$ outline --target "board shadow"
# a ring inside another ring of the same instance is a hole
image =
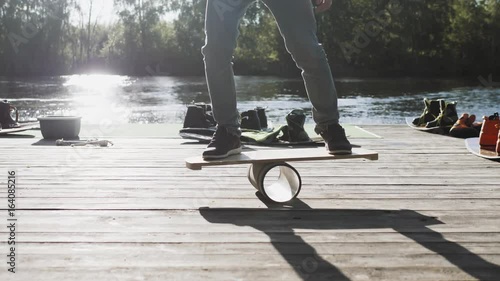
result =
[[[296,233],[294,229],[321,230],[378,229],[390,228],[411,239],[425,248],[441,256],[460,269],[479,280],[494,280],[495,276],[500,276],[500,266],[491,263],[457,243],[445,239],[442,234],[433,230],[427,226],[444,224],[436,218],[424,215],[412,210],[339,209],[312,209],[304,202],[298,199],[287,205],[271,203],[260,196],[269,209],[235,208],[200,208],[199,212],[208,222],[216,224],[230,224],[238,226],[250,226],[266,234],[270,239],[272,245],[288,263],[302,280],[351,280],[333,264],[321,257],[314,248],[306,242]]]

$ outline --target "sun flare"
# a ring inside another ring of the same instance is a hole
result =
[[[106,89],[119,86],[123,86],[128,77],[116,75],[96,74],[88,74],[86,75],[75,75],[69,76],[67,81],[64,84],[64,86],[69,87],[73,86],[82,89],[92,90],[100,92],[104,89]]]
[[[116,120],[116,110],[125,110],[125,105],[126,101],[123,100],[123,87],[128,85],[130,81],[129,77],[116,75],[94,74],[88,75],[77,75],[67,76],[66,81],[63,85],[72,96],[74,113],[83,117],[82,122],[98,124],[101,120],[106,119],[113,120],[113,124],[124,122],[128,120]]]

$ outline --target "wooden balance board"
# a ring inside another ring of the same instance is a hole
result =
[[[203,167],[216,166],[250,164],[247,176],[251,184],[269,200],[280,203],[287,202],[295,198],[301,190],[302,182],[300,175],[288,162],[352,159],[359,159],[378,160],[378,153],[361,148],[353,148],[352,155],[331,155],[327,153],[324,147],[309,148],[259,149],[252,149],[245,151],[238,155],[234,155],[220,160],[204,160],[201,156],[193,157],[186,159],[186,168],[193,170],[201,170]],[[266,176],[271,170],[279,170],[279,175],[275,181],[270,183]]]
[[[475,155],[486,159],[495,160],[500,160],[500,155],[497,154],[496,151],[492,150],[481,149],[480,145],[479,144],[479,138],[469,138],[465,140],[465,144],[468,151]]]

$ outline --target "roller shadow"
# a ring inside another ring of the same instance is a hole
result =
[[[290,265],[302,280],[350,280],[337,267],[321,257],[314,248],[295,233],[294,229],[325,230],[348,229],[376,229],[391,228],[416,242],[427,249],[438,254],[468,274],[480,280],[495,280],[500,274],[500,267],[487,261],[458,244],[447,240],[439,233],[429,228],[430,225],[444,224],[436,218],[427,216],[411,210],[376,210],[368,209],[364,210],[348,209],[313,209],[304,202],[298,199],[289,204],[284,205],[269,202],[259,194],[259,199],[267,205],[269,209],[229,208],[200,208],[199,212],[209,223],[226,224],[232,224],[238,226],[250,226],[266,234],[270,239],[272,245]]]

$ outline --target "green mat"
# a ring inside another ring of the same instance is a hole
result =
[[[117,138],[121,137],[126,138],[180,138],[179,131],[183,126],[180,124],[123,124],[115,126],[112,128],[100,129],[99,125],[82,124],[80,135],[80,138],[104,138],[102,137]],[[348,125],[343,124],[349,139],[369,139],[380,138],[380,137],[356,125]],[[30,130],[17,134],[12,134],[0,136],[0,138],[11,138],[15,137],[26,138],[42,138],[41,131],[36,129],[34,130]],[[306,124],[305,129],[308,135],[312,138],[318,137],[314,131],[314,124]]]
[[[364,129],[361,127],[356,125],[342,124],[342,125],[346,132],[347,137],[350,139],[372,139],[381,138],[381,137]],[[308,135],[313,139],[316,137],[320,137],[315,133],[314,128],[315,128],[315,124],[305,124],[304,128]]]

